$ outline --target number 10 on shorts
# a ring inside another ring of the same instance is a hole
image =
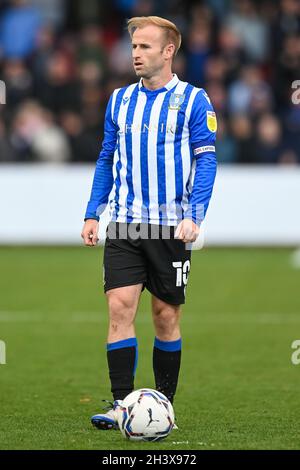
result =
[[[181,284],[187,285],[189,270],[190,272],[190,262],[191,261],[187,260],[183,263],[181,261],[175,262],[173,262],[172,265],[176,269],[177,273],[176,278],[176,286],[179,287],[183,285]]]

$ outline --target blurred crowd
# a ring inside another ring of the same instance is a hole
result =
[[[173,70],[180,78],[206,90],[214,105],[218,118],[217,156],[219,163],[300,164],[300,0],[294,0],[99,0],[0,0],[0,78],[6,87],[6,104],[0,104],[0,162],[96,162],[103,136],[103,123],[106,103],[113,89],[137,81],[132,68],[130,39],[126,29],[126,19],[132,16],[159,15],[174,21],[182,33],[182,46],[174,62]]]

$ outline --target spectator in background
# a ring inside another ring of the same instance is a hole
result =
[[[91,24],[87,24],[82,30],[80,35],[79,44],[77,50],[77,61],[79,65],[87,63],[92,63],[96,65],[99,69],[99,73],[103,78],[107,73],[107,52],[104,47],[101,29],[97,25]]]
[[[47,162],[58,163],[69,161],[71,156],[68,142],[64,134],[60,128],[55,125],[52,115],[38,104],[32,101],[27,101],[19,109],[14,120],[13,125],[12,143],[19,156],[19,160],[32,157],[34,160]]]
[[[66,9],[66,0],[30,0],[30,2],[39,12],[41,16],[43,23],[47,25],[52,29],[56,31],[62,29],[64,25],[65,21]]]
[[[219,81],[210,81],[206,84],[205,88],[213,103],[216,113],[219,114],[225,115],[226,114],[227,106],[227,95],[225,87],[223,83]]]
[[[227,27],[233,31],[240,39],[246,54],[247,60],[261,62],[265,60],[269,51],[269,28],[267,23],[264,18],[259,16],[254,3],[253,0],[234,0],[235,11],[229,14],[226,20]]]
[[[200,88],[204,86],[206,64],[208,59],[212,52],[212,18],[213,18],[211,10],[205,6],[196,4],[190,11],[190,24],[186,32],[185,44],[186,46],[185,50],[186,56],[186,80],[193,83]]]
[[[237,163],[237,150],[238,152],[236,140],[230,135],[227,122],[222,115],[218,115],[218,125],[216,145],[216,153],[218,156],[218,163],[222,164],[225,163]]]
[[[245,64],[246,60],[245,53],[242,46],[242,42],[236,33],[227,27],[221,25],[220,30],[217,37],[217,44],[220,54],[226,62],[226,76],[224,76],[225,83],[228,84],[237,79],[241,65]]]
[[[71,154],[72,162],[80,163],[87,162],[95,162],[95,156],[99,153],[100,147],[101,137],[99,134],[96,139],[89,130],[86,130],[82,117],[77,113],[70,111],[66,111],[61,115],[60,124],[68,139],[71,150]],[[102,129],[100,125],[98,129]]]
[[[214,55],[210,57],[209,57],[207,61],[206,61],[204,73],[205,79],[205,83],[208,83],[212,81],[224,82],[226,81],[227,69],[227,64],[225,58],[221,55]]]
[[[30,4],[29,0],[12,0],[11,5],[5,12],[1,20],[0,29],[0,47],[1,53],[5,58],[12,59],[25,59],[33,53],[39,31],[42,25],[42,20],[38,10]]]
[[[262,111],[269,110],[272,106],[272,98],[271,89],[267,82],[263,80],[261,72],[258,66],[254,65],[247,65],[242,68],[240,72],[240,76],[238,80],[232,83],[233,84],[229,87],[228,104],[229,112],[234,113],[245,114],[249,113],[253,115]]]
[[[232,1],[230,0],[205,0],[205,4],[212,10],[217,17],[218,17],[219,21],[223,21],[222,20],[230,8],[231,6]]]
[[[82,91],[81,97],[82,103],[81,115],[83,119],[85,124],[85,128],[93,137],[97,143],[103,136],[100,129],[103,128],[104,111],[103,100],[104,97],[102,89],[99,85],[95,84],[91,84],[88,86],[83,86]]]
[[[26,66],[24,62],[20,59],[11,59],[4,62],[3,67],[3,73],[2,77],[6,85],[6,95],[7,103],[9,103],[9,108],[5,109],[6,112],[11,111],[18,105],[33,94],[33,78],[31,73]]]
[[[51,57],[54,54],[56,46],[56,39],[54,30],[48,25],[44,25],[39,31],[37,38],[35,51],[31,61],[33,74],[34,74],[34,81],[36,86],[42,86],[46,82],[47,76],[47,65]]]
[[[186,52],[186,59],[187,63],[186,68],[186,77],[187,81],[193,83],[198,87],[202,87],[204,82],[205,74],[205,69],[206,65],[210,52],[210,35],[211,33],[209,25],[207,23],[203,23],[192,26],[188,32]]]
[[[289,35],[295,35],[300,34],[300,4],[299,0],[280,0],[280,8],[278,12],[277,19],[274,30],[274,35],[276,51],[277,52],[281,45],[285,37]]]
[[[247,115],[240,115],[236,114],[231,118],[230,122],[231,132],[234,139],[236,143],[236,162],[238,163],[249,164],[258,163],[259,159],[255,147],[255,142],[253,132],[253,126],[251,121]]]
[[[81,101],[81,90],[80,85],[76,76],[76,67],[71,57],[62,51],[55,51],[49,58],[46,67],[45,81],[37,90],[37,97],[44,106],[55,113],[59,113],[66,109],[79,110]]]
[[[278,118],[271,114],[263,114],[259,119],[257,124],[256,137],[256,144],[255,144],[258,162],[268,164],[277,163],[280,161],[280,157],[286,149],[284,147],[283,143],[282,128],[280,122]]]
[[[115,44],[112,48],[111,53],[109,59],[109,64],[110,70],[112,74],[116,74],[119,76],[131,76],[132,72],[132,46],[127,34],[123,34],[120,38]]]

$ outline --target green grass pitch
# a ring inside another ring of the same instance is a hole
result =
[[[6,365],[0,365],[0,449],[166,449],[170,450],[201,449],[300,449],[300,367],[291,363],[292,342],[300,337],[300,270],[293,268],[290,262],[292,249],[208,249],[193,253],[191,274],[182,319],[183,357],[175,408],[179,430],[173,431],[167,439],[159,443],[134,443],[125,440],[118,431],[102,432],[90,426],[90,416],[101,410],[101,398],[110,399],[105,347],[107,324],[106,302],[102,290],[102,248],[65,247],[1,247],[0,252],[1,285],[0,304],[0,339],[6,342]],[[140,359],[134,388],[155,387],[152,372],[152,349],[154,334],[151,326],[150,295],[143,293],[136,323]]]

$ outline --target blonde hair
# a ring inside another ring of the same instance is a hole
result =
[[[138,28],[142,28],[149,25],[154,25],[159,27],[164,30],[167,43],[172,43],[175,47],[175,51],[173,57],[175,57],[180,47],[181,43],[181,34],[175,24],[168,20],[157,16],[144,16],[140,17],[134,17],[128,20],[127,21],[127,25],[130,36],[132,38],[134,31]]]

